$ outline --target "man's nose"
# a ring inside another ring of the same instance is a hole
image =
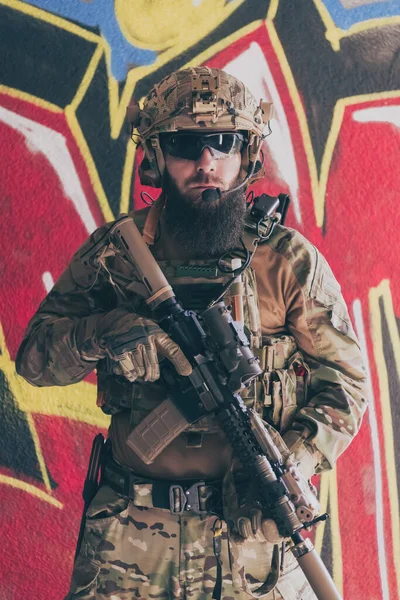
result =
[[[202,151],[199,157],[196,162],[196,172],[204,171],[202,172],[207,173],[215,171],[215,159],[212,154],[209,148],[205,147]]]

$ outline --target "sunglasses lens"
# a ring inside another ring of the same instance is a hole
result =
[[[243,144],[243,137],[241,134],[227,133],[221,133],[212,136],[213,140],[210,146],[217,151],[228,155],[232,155],[236,154],[242,150]],[[238,138],[240,134],[241,139]]]
[[[183,158],[189,160],[197,160],[206,146],[210,149],[215,159],[225,158],[237,154],[242,150],[244,143],[244,135],[236,132],[222,132],[220,133],[203,135],[188,133],[181,133],[161,136],[161,145],[162,149],[172,156],[178,158]]]

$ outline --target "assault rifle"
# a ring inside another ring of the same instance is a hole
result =
[[[328,572],[309,539],[304,539],[300,530],[310,527],[327,515],[317,516],[318,504],[295,461],[283,457],[268,429],[254,411],[248,409],[239,394],[255,378],[262,374],[257,358],[251,352],[248,340],[241,326],[233,320],[223,301],[217,302],[199,315],[182,307],[131,217],[123,215],[110,229],[107,236],[108,255],[119,254],[133,267],[143,296],[159,324],[181,348],[193,367],[192,374],[187,377],[180,376],[172,366],[164,365],[163,378],[170,391],[169,397],[137,426],[128,438],[128,444],[147,464],[151,463],[161,451],[189,425],[208,415],[214,415],[232,445],[234,452],[247,467],[251,478],[255,480],[264,512],[275,521],[281,535],[293,539],[292,550],[319,600],[342,600]],[[105,257],[104,242],[101,248],[92,248],[86,259],[96,263],[96,252]],[[268,229],[268,222],[277,205],[266,209],[260,222]]]

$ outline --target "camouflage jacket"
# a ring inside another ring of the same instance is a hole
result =
[[[358,431],[367,403],[366,373],[360,349],[338,284],[328,264],[319,251],[298,232],[278,225],[272,238],[257,250],[252,262],[257,281],[262,332],[263,336],[289,334],[295,338],[310,370],[310,377],[306,404],[299,409],[291,426],[284,436],[285,441],[301,462],[307,476],[332,467],[338,457],[347,447]],[[30,322],[16,359],[17,372],[35,386],[69,385],[80,381],[96,367],[96,363],[82,358],[76,334],[78,322],[80,334],[87,331],[89,335],[98,314],[114,309],[119,303],[118,296],[104,274],[81,262],[80,255],[103,236],[109,225],[105,225],[94,232],[85,244],[74,256],[71,262],[42,303]],[[121,455],[119,460],[129,464],[129,459]]]

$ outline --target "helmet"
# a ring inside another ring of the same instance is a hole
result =
[[[161,187],[165,168],[164,156],[160,144],[160,134],[183,130],[202,131],[248,131],[247,152],[242,153],[242,166],[248,175],[254,173],[263,138],[263,131],[273,114],[273,104],[261,101],[258,105],[254,96],[242,82],[222,70],[206,67],[196,67],[179,70],[166,77],[153,87],[145,99],[143,109],[133,103],[128,106],[127,119],[131,126],[132,130],[137,129],[145,155],[139,170],[141,183],[155,187]]]

